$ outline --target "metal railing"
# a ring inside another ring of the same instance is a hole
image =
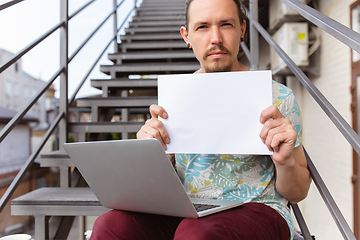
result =
[[[121,1],[119,4],[114,0],[114,9],[94,30],[74,52],[69,58],[68,55],[68,22],[79,13],[85,9],[96,0],[91,0],[76,11],[70,17],[68,14],[68,0],[61,0],[61,22],[45,33],[32,43],[17,53],[15,57],[0,67],[0,74],[49,36],[59,29],[61,30],[61,44],[60,48],[61,62],[61,67],[27,105],[22,108],[0,132],[0,144],[16,125],[56,79],[60,76],[60,110],[55,120],[47,131],[41,142],[34,152],[27,160],[3,196],[0,201],[0,212],[1,212],[39,153],[50,136],[56,127],[60,126],[60,145],[67,141],[67,109],[69,104],[73,102],[80,89],[112,42],[114,42],[114,51],[117,52],[117,34],[133,11],[136,6],[136,1],[133,9],[129,11],[125,19],[118,28],[117,10],[125,0]],[[258,23],[258,17],[257,0],[252,0],[250,7],[250,30],[251,50],[247,49],[245,44],[242,44],[244,51],[250,62],[252,68],[257,69],[259,60],[258,41],[258,33],[260,33],[264,38],[276,51],[294,74],[318,103],[348,141],[358,154],[360,154],[360,138],[329,102],[306,76],[276,43],[262,26]],[[114,22],[114,37],[109,42],[91,67],[80,82],[73,95],[68,99],[67,85],[68,79],[67,73],[69,64],[95,34],[112,15]],[[299,13],[313,23],[326,31],[356,51],[360,52],[360,34],[359,34],[297,0],[280,0]],[[307,153],[306,154],[309,168],[312,177],[318,189],[341,232],[344,238],[354,240],[356,239],[326,187],[320,176]],[[312,238],[299,209],[297,205],[292,205],[294,211],[296,215],[299,225],[306,240],[311,240]],[[13,1],[0,5],[0,11],[14,5],[24,0],[13,0]]]
[[[258,32],[276,52],[315,100],[346,139],[360,156],[360,138],[354,130],[316,87],[304,73],[281,48],[270,35],[261,25],[258,21],[258,1],[252,0],[250,6],[249,16],[250,22],[250,39],[251,51],[247,54],[252,68],[257,69],[259,64],[259,45]],[[354,50],[360,53],[360,34],[345,26],[305,4],[297,0],[280,0],[315,25],[321,28]],[[317,188],[341,233],[344,239],[353,240],[357,239],[339,209],[306,151],[305,152],[309,170],[313,180]],[[297,218],[299,225],[306,240],[311,240],[312,238],[306,226],[305,222],[297,205],[292,205]],[[247,48],[243,43],[242,47]],[[245,52],[250,51],[246,49]]]
[[[84,41],[74,52],[69,59],[68,54],[68,22],[74,17],[85,9],[96,0],[92,0],[85,4],[77,10],[70,16],[68,14],[68,0],[61,0],[60,12],[61,22],[56,25],[16,54],[12,59],[0,67],[0,74],[19,60],[23,56],[59,29],[60,29],[60,68],[46,83],[42,89],[34,96],[32,100],[17,113],[6,125],[0,132],[0,144],[37,101],[47,90],[60,75],[60,107],[59,112],[54,121],[47,131],[37,148],[26,161],[0,200],[0,213],[4,208],[16,189],[42,149],[56,127],[59,127],[60,144],[67,142],[67,117],[68,105],[75,100],[76,95],[99,61],[113,42],[115,47],[113,51],[117,52],[117,35],[136,8],[137,0],[122,0],[119,4],[117,0],[113,0],[113,9],[101,23]],[[111,16],[113,16],[114,30],[114,36],[109,41],[99,56],[80,82],[78,86],[70,99],[68,99],[68,92],[67,88],[68,78],[67,73],[69,64],[95,34]],[[126,1],[130,1],[134,3],[133,9],[130,9],[122,23],[118,26],[117,12],[120,6]],[[0,15],[2,10],[24,1],[25,0],[13,0],[13,1],[0,5]]]

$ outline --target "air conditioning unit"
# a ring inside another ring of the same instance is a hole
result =
[[[278,28],[282,21],[290,21],[295,18],[300,18],[300,16],[297,12],[293,10],[284,3],[279,0],[270,0],[270,4],[269,23],[270,29],[273,29]],[[301,2],[306,3],[306,0],[300,0]]]
[[[302,67],[306,67],[309,65],[308,50],[308,24],[305,22],[285,22],[282,26],[272,37],[290,58],[294,61],[297,66]],[[274,74],[288,72],[286,65],[282,59],[278,55],[273,48],[270,49],[271,68]]]

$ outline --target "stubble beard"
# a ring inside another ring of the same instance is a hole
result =
[[[232,65],[231,67],[231,63],[226,64],[222,63],[222,59],[214,59],[213,62],[208,65],[209,66],[204,65],[204,69],[206,73],[217,72],[227,72],[231,71]],[[206,51],[203,57],[203,58],[205,61],[207,57],[208,59],[208,54],[216,50],[220,50],[225,52],[231,56],[231,52],[225,47],[221,45],[218,45]]]

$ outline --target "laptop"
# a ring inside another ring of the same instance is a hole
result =
[[[174,216],[188,218],[197,218],[242,205],[244,202],[222,200],[189,198],[175,170],[158,140],[154,139],[133,139],[131,140],[99,141],[93,142],[64,143],[64,148],[88,184],[103,206],[108,208],[129,211]]]

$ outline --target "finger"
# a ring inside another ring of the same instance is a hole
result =
[[[150,113],[152,117],[152,118],[156,118],[157,120],[158,116],[159,116],[163,118],[163,119],[167,119],[168,116],[166,111],[165,111],[163,107],[162,107],[154,104],[150,106]]]
[[[263,127],[260,132],[260,137],[263,141],[264,143],[269,131],[272,129],[280,127],[283,124],[282,121],[276,120],[268,120],[264,123]]]
[[[261,123],[265,123],[267,120],[271,118],[274,119],[284,118],[284,117],[279,110],[275,105],[273,105],[267,108],[262,111],[260,117],[260,121]]]
[[[267,136],[265,141],[265,145],[268,147],[269,151],[277,151],[279,146],[281,142],[279,141],[284,140],[283,134],[287,131],[282,131],[283,129],[278,128],[276,129],[270,129]]]
[[[168,133],[164,125],[161,121],[152,119],[153,120],[149,120],[149,123],[148,123],[151,128],[156,130],[159,134],[163,142],[167,144],[170,143],[170,138]]]
[[[141,127],[141,128],[137,134],[137,138],[139,139],[148,138],[156,138],[163,146],[165,150],[166,148],[166,144],[170,143],[170,139],[168,133],[165,128],[162,122],[156,119],[151,119],[146,121],[145,125]]]

